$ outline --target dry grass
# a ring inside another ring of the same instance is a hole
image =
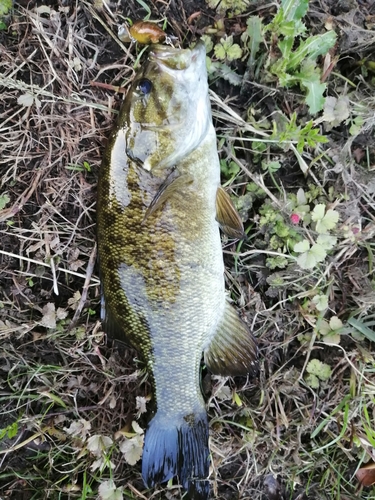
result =
[[[1,175],[0,200],[9,200],[0,211],[0,341],[0,430],[0,491],[5,498],[24,499],[59,498],[96,499],[99,485],[111,479],[124,489],[125,498],[180,499],[178,485],[146,491],[141,479],[139,461],[134,467],[126,463],[120,449],[125,433],[133,434],[132,422],[137,414],[141,427],[147,421],[139,406],[150,398],[150,386],[135,352],[108,344],[98,320],[99,281],[95,271],[95,186],[103,146],[113,123],[122,95],[101,88],[91,82],[125,86],[134,73],[135,49],[124,48],[115,38],[116,24],[110,9],[97,9],[87,1],[67,7],[16,9],[9,32],[1,34],[0,87],[0,161]],[[373,344],[365,337],[354,339],[352,335],[365,326],[373,331],[375,301],[373,264],[375,224],[375,195],[372,149],[366,169],[352,158],[358,136],[344,144],[332,135],[329,149],[307,150],[300,156],[293,143],[278,149],[271,134],[246,121],[233,108],[241,106],[240,100],[222,98],[211,92],[218,135],[226,137],[220,157],[238,163],[240,172],[226,183],[240,199],[246,195],[246,186],[251,180],[265,194],[254,198],[247,212],[249,240],[239,245],[224,241],[228,289],[259,340],[261,351],[261,372],[258,380],[212,378],[204,372],[203,380],[211,421],[212,491],[217,499],[374,499],[375,488],[361,488],[355,477],[356,470],[375,456],[375,366]],[[287,195],[302,184],[307,191],[309,183],[321,189],[321,198],[337,205],[340,215],[339,233],[344,234],[347,227],[360,227],[357,238],[343,237],[324,266],[302,273],[291,256],[290,266],[277,273],[284,280],[279,288],[269,283],[274,273],[267,268],[265,258],[281,255],[267,246],[267,229],[260,227],[258,210],[267,199],[277,211],[289,218]],[[331,306],[344,322],[353,317],[357,326],[348,323],[340,346],[326,346],[318,334],[312,335],[315,311],[304,308],[317,289],[328,294]],[[255,158],[252,141],[266,140],[270,157],[279,156],[287,167],[276,175],[277,189],[266,172],[247,160]],[[332,377],[314,389],[306,383],[306,367],[309,359],[319,359],[331,365]],[[369,137],[374,127],[373,103],[364,82],[358,86],[356,100],[367,105],[359,137]],[[97,436],[112,439],[96,453],[89,439]],[[265,97],[280,105],[282,97],[263,89]],[[124,14],[136,17],[137,2]],[[171,22],[180,35],[187,25]],[[163,3],[159,15],[169,11]]]

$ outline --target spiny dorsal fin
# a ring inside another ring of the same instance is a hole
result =
[[[173,170],[167,177],[161,185],[146,211],[142,224],[143,224],[150,215],[162,207],[163,205],[171,195],[183,187],[193,182],[193,177],[187,174],[180,175],[177,170]]]
[[[233,238],[237,238],[241,239],[245,237],[244,227],[240,216],[233,204],[233,203],[230,197],[222,187],[217,188],[216,201],[216,219],[220,225],[223,231],[228,237]]]
[[[241,320],[233,307],[228,302],[226,305],[224,315],[210,344],[204,353],[204,359],[207,366],[212,373],[224,376],[246,375],[249,373],[254,373],[258,370],[257,353],[257,348],[255,340],[247,325]]]

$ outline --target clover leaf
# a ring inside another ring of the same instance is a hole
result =
[[[337,223],[339,218],[339,214],[337,211],[330,209],[326,210],[325,204],[317,204],[311,214],[312,220],[316,222],[316,231],[319,233],[326,233],[335,227]]]
[[[340,344],[340,330],[342,329],[343,325],[342,321],[336,316],[332,316],[329,323],[324,319],[319,322],[316,329],[322,336],[322,341],[327,344],[331,345],[332,344],[336,345]]]
[[[306,239],[301,242],[297,243],[294,247],[294,252],[302,254],[297,257],[297,264],[303,269],[313,269],[317,263],[321,262],[325,259],[327,254],[325,250],[322,245],[317,244],[313,244],[310,249],[310,242]]]
[[[319,235],[317,239],[317,244],[318,244],[328,251],[332,249],[336,244],[337,242],[337,238],[328,234],[324,233]]]
[[[239,45],[233,42],[233,36],[226,36],[225,38],[221,38],[219,44],[215,45],[214,52],[216,57],[220,60],[228,59],[226,60],[231,61],[241,58],[242,54],[242,50]]]
[[[317,310],[321,312],[326,310],[328,307],[328,296],[323,294],[319,294],[315,296],[314,296],[312,300],[312,302],[315,306]]]

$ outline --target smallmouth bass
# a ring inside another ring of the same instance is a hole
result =
[[[225,298],[224,271],[219,225],[230,235],[243,234],[242,223],[228,196],[220,186],[220,168],[209,99],[204,44],[199,42],[194,49],[177,49],[161,45],[152,46],[147,59],[136,76],[128,92],[103,157],[98,186],[97,225],[99,261],[104,300],[103,309],[104,328],[108,335],[129,343],[141,352],[152,378],[157,410],[146,430],[142,462],[142,474],[146,485],[150,487],[177,476],[191,499],[206,500],[209,495],[209,467],[208,424],[204,401],[200,389],[200,364],[203,351],[206,365],[213,373],[223,375],[244,375],[257,369],[257,351],[255,342],[248,328]]]

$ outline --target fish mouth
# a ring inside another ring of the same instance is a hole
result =
[[[154,61],[171,69],[178,70],[184,70],[193,65],[201,64],[205,58],[206,53],[203,41],[199,41],[193,49],[181,49],[159,44],[153,46],[149,53],[149,60]]]

